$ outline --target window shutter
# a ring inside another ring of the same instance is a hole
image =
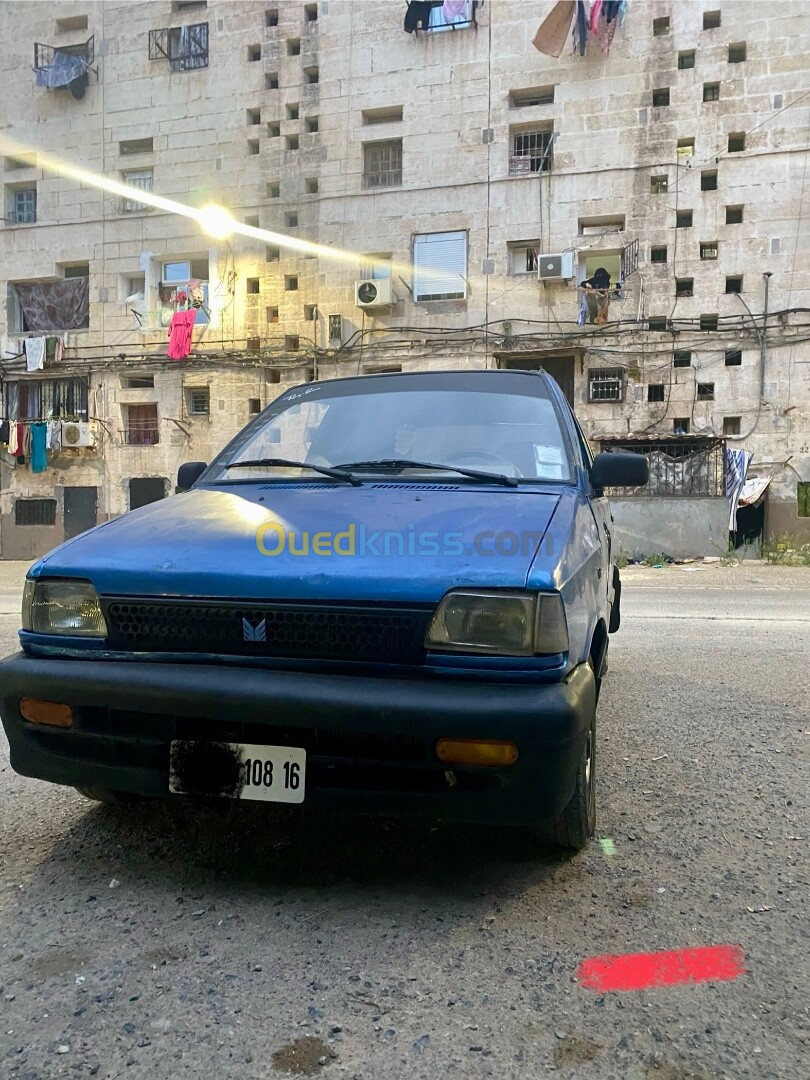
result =
[[[414,245],[414,275],[413,292],[415,300],[442,298],[466,298],[467,238],[465,231],[416,235]]]

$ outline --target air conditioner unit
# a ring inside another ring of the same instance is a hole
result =
[[[392,282],[390,278],[382,278],[378,279],[363,280],[355,282],[355,304],[361,308],[372,308],[388,306],[392,305]]]
[[[569,279],[574,277],[574,252],[565,252],[560,254],[546,254],[538,257],[538,277],[542,280],[554,280]]]
[[[62,422],[62,448],[83,448],[95,446],[97,434],[96,425],[91,422]]]

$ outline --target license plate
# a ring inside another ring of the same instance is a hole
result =
[[[305,786],[306,752],[304,748],[189,740],[176,740],[171,743],[169,789],[174,794],[201,796],[212,796],[270,802],[299,803],[304,801]]]

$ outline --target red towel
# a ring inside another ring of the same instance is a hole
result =
[[[185,358],[191,353],[192,330],[197,314],[195,309],[174,312],[169,328],[169,342],[167,354],[170,358],[177,360]]]

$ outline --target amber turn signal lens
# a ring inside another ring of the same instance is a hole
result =
[[[65,728],[72,727],[74,722],[73,712],[70,706],[63,704],[26,698],[22,698],[19,704],[20,713],[25,720],[31,723]]]
[[[442,763],[455,765],[501,767],[514,765],[518,758],[518,750],[514,742],[468,739],[442,738],[436,744],[436,755]]]

